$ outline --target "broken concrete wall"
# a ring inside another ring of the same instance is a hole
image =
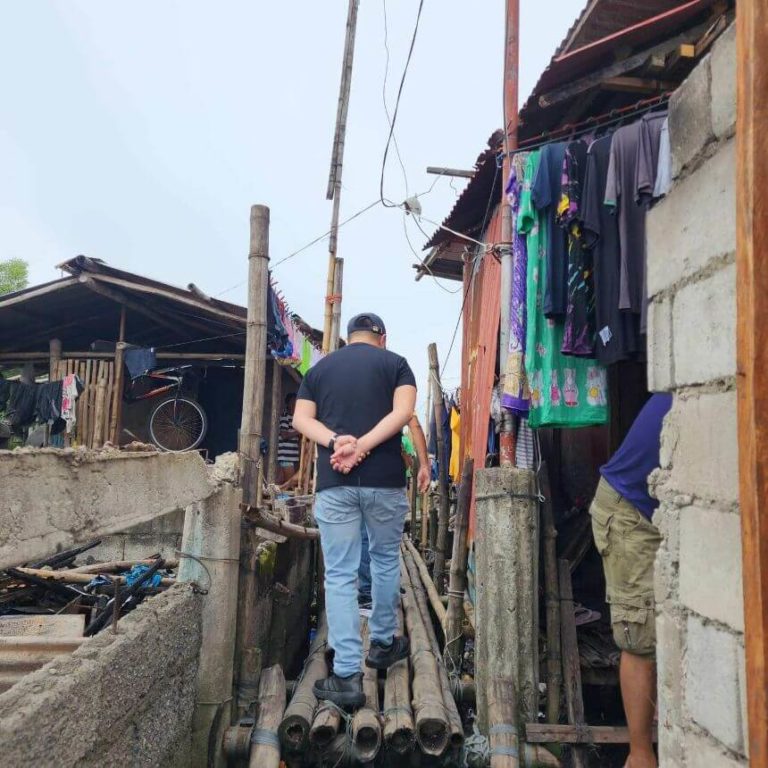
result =
[[[670,125],[675,183],[668,196],[651,211],[648,222],[649,380],[651,390],[673,392],[674,403],[663,430],[661,468],[651,481],[662,504],[654,520],[664,536],[656,567],[659,698],[659,740],[661,764],[669,768],[747,765],[740,523],[738,500],[738,450],[736,400],[735,199],[735,29],[730,28],[675,94],[670,102]]]
[[[185,513],[183,509],[179,509],[146,522],[129,528],[119,533],[101,537],[101,544],[81,556],[80,560],[84,563],[144,559],[157,552],[165,559],[177,559],[176,552],[181,546],[184,525]]]
[[[119,622],[117,635],[108,629],[86,642],[68,658],[56,660],[26,677],[0,697],[0,751],[4,768],[20,768],[32,765],[42,768],[100,768],[104,766],[160,766],[177,768],[190,765],[190,737],[201,636],[201,601],[190,585],[178,585],[144,603]]]
[[[215,487],[209,481],[203,460],[198,454],[138,453],[108,451],[96,452],[79,449],[23,449],[0,453],[0,569],[45,557],[62,549],[88,542],[98,537],[114,533],[185,507],[210,495]]]

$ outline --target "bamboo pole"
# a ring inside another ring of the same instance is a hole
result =
[[[448,595],[449,602],[444,626],[446,639],[445,656],[456,670],[460,670],[463,658],[464,642],[463,620],[464,616],[464,595],[466,587],[466,575],[468,552],[467,542],[469,514],[474,468],[474,459],[465,458],[455,517],[453,547]]]
[[[341,328],[341,304],[343,284],[343,272],[344,260],[336,257],[335,262],[331,328],[331,334],[330,351],[334,351],[338,348]]]
[[[309,736],[310,743],[316,752],[323,752],[328,749],[337,736],[341,722],[341,715],[339,709],[335,705],[321,703],[318,707],[311,726]]]
[[[423,754],[437,756],[442,755],[448,745],[449,725],[438,677],[438,661],[427,638],[426,631],[416,600],[412,583],[403,560],[401,566],[402,582],[405,593],[402,600],[408,634],[410,641],[410,658],[413,671],[413,707],[415,716],[416,738]]]
[[[443,591],[443,578],[445,566],[445,552],[447,544],[449,517],[448,470],[442,421],[443,401],[438,358],[436,343],[431,343],[428,348],[430,378],[433,395],[433,404],[435,415],[439,471],[439,508],[437,537],[435,543],[434,583],[440,595]]]
[[[404,756],[410,754],[414,746],[415,741],[413,713],[411,704],[409,667],[408,660],[404,659],[398,662],[387,670],[384,695],[384,740],[387,748],[398,755]],[[398,608],[398,625],[400,634],[404,634],[404,620],[402,608]]]
[[[554,724],[559,722],[562,679],[561,630],[560,611],[560,597],[556,547],[557,532],[554,521],[550,483],[547,464],[543,461],[539,475],[541,492],[544,500],[541,504],[541,523],[544,541],[544,571],[546,614],[547,652],[547,722]]]
[[[92,448],[99,448],[103,444],[104,422],[106,414],[106,398],[107,390],[105,374],[105,365],[104,361],[100,361],[99,368],[99,376],[96,391],[94,425]]]
[[[333,201],[331,226],[330,230],[328,271],[324,321],[323,352],[334,351],[338,346],[338,336],[334,338],[332,332],[333,311],[337,304],[340,313],[341,291],[341,281],[339,281],[337,294],[335,275],[338,259],[338,236],[342,181],[342,174],[348,112],[350,97],[359,0],[349,0],[340,88],[337,110],[337,116],[327,193],[327,199]]]
[[[585,724],[584,706],[582,690],[580,661],[575,620],[569,560],[559,560],[558,564],[561,605],[561,636],[566,705],[569,723],[577,726]],[[585,768],[588,764],[586,747],[576,745],[572,747],[573,764],[575,768]]]
[[[89,574],[112,573],[118,571],[130,570],[134,565],[152,565],[156,561],[153,559],[109,561],[82,566],[70,569],[69,573],[82,573]],[[166,559],[164,567],[168,569],[178,568],[179,564],[179,560],[173,559]]]
[[[119,334],[115,354],[115,382],[113,396],[113,403],[110,421],[110,441],[118,447],[121,433],[121,429],[123,394],[125,370],[124,365],[125,339],[126,334],[127,312],[126,306],[122,304],[120,312]]]
[[[437,661],[438,673],[438,683],[440,687],[444,708],[448,719],[450,746],[456,750],[460,749],[463,745],[464,739],[463,725],[453,695],[449,676],[442,658],[436,634],[429,613],[425,591],[420,581],[417,567],[414,560],[407,551],[403,549],[403,559],[410,578],[418,608],[421,614],[428,642],[434,656]],[[457,674],[459,670],[454,670]]]
[[[72,570],[52,570],[18,567],[15,570],[23,574],[54,582],[73,584],[87,584],[91,582],[96,572],[88,573],[80,572]],[[173,578],[163,578],[161,581],[161,586],[171,586],[177,583],[177,580]],[[126,577],[110,575],[110,579],[120,584],[126,584]]]
[[[277,360],[272,360],[271,402],[269,446],[268,459],[268,470],[267,477],[269,483],[273,484],[277,482],[277,462],[280,427],[280,420],[282,413],[282,368]]]
[[[242,416],[239,439],[240,471],[243,503],[250,506],[257,505],[259,498],[259,470],[265,383],[267,298],[269,285],[268,269],[269,253],[269,207],[254,204],[250,213],[250,228],[246,354]],[[238,592],[238,612],[236,649],[237,689],[237,704],[242,717],[258,694],[257,684],[261,659],[257,648],[259,628],[255,619],[258,600],[257,580],[259,571],[257,550],[259,543],[254,531],[243,525],[241,532],[241,571]]]
[[[366,698],[365,705],[356,711],[353,717],[351,730],[355,756],[363,765],[373,762],[380,750],[382,741],[382,735],[381,722],[379,718],[378,683],[377,671],[369,667],[365,667],[363,674],[363,690]],[[363,656],[366,657],[370,649],[370,636],[367,619],[362,622]]]
[[[420,576],[419,581],[425,589],[431,605],[435,613],[441,627],[444,631],[446,619],[446,609],[431,577],[427,566],[420,554],[412,543],[408,537],[404,537],[404,542],[408,552],[412,558]]]
[[[310,528],[292,523],[279,519],[274,519],[269,517],[255,507],[248,507],[242,505],[246,521],[250,523],[254,526],[273,533],[291,538],[295,538],[311,540],[319,540],[320,536],[319,529],[315,528]]]
[[[324,612],[320,618],[317,632],[304,667],[300,682],[297,686],[279,727],[280,740],[284,751],[292,755],[300,755],[305,753],[309,745],[309,736],[318,702],[312,690],[315,682],[328,676],[328,671],[325,653],[327,642],[327,624]]]
[[[279,664],[262,671],[259,689],[259,711],[258,718],[251,740],[251,749],[249,761],[249,768],[279,768],[281,759],[280,746],[277,729],[282,719],[286,703],[286,690],[284,674]]]

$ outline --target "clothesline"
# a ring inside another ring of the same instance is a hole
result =
[[[509,152],[510,156],[526,151],[534,150],[559,139],[568,138],[575,138],[591,131],[610,126],[635,117],[640,116],[659,107],[665,106],[671,96],[671,92],[666,92],[657,96],[642,100],[623,108],[615,109],[603,114],[591,117],[579,122],[565,125],[552,131],[545,131],[522,142],[516,149]],[[497,154],[497,165],[501,166],[504,156],[504,152]]]

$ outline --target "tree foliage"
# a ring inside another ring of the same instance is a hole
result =
[[[26,287],[28,283],[28,265],[24,260],[15,258],[4,261],[0,261],[0,295],[17,291]]]

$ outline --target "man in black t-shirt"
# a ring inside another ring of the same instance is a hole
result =
[[[378,316],[368,313],[354,317],[348,325],[348,345],[321,360],[309,371],[300,388],[293,423],[294,428],[318,445],[316,512],[325,562],[326,607],[329,627],[329,647],[335,651],[334,674],[313,686],[316,697],[350,709],[364,705],[361,669],[362,650],[357,594],[357,575],[361,552],[361,521],[365,524],[370,543],[373,608],[368,625],[372,644],[365,665],[384,670],[409,654],[408,639],[396,635],[400,580],[399,547],[408,506],[405,490],[406,476],[401,451],[401,431],[413,414],[416,400],[415,379],[406,359],[386,350],[386,327]]]

